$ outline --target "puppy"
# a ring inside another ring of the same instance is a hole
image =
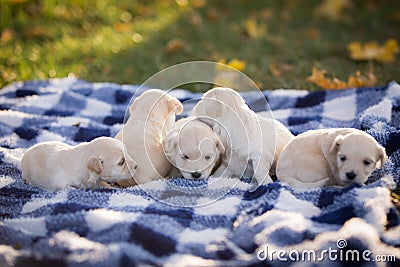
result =
[[[119,182],[118,184],[125,187],[144,183],[167,176],[172,166],[164,154],[163,145],[163,140],[168,132],[175,122],[175,116],[183,112],[183,107],[179,100],[173,97],[161,90],[156,89],[152,89],[146,91],[141,95],[135,99],[129,109],[130,113],[130,117],[115,138],[122,141],[126,146],[128,154],[133,157],[139,166],[135,174],[131,179]]]
[[[371,174],[375,168],[383,166],[386,159],[385,149],[377,143],[373,137],[360,130],[349,128],[337,128],[333,129],[311,130],[301,134],[294,138],[284,149],[277,163],[277,176],[280,181],[287,183],[295,188],[302,189],[319,187],[333,185],[345,186],[351,183],[363,184]]]
[[[226,150],[225,155],[220,166],[215,172],[215,176],[223,175],[227,176],[242,177],[248,165],[254,170],[253,176],[258,185],[272,182],[270,175],[274,173],[275,164],[281,150],[293,137],[290,131],[282,124],[274,119],[270,119],[259,116],[249,108],[242,97],[235,91],[229,88],[214,88],[205,93],[200,101],[195,106],[192,113],[204,122],[211,126],[216,133],[220,135],[223,144]]]
[[[168,159],[169,159],[173,166],[179,169],[184,178],[188,179],[197,178],[208,178],[224,153],[225,149],[219,136],[206,124],[194,117],[187,117],[189,118],[180,119],[170,131],[167,135],[164,144],[164,148]]]
[[[133,159],[124,153],[124,145],[118,140],[108,137],[99,137],[87,143],[82,143],[76,146],[72,146],[61,142],[55,141],[40,143],[27,150],[22,159],[21,164],[23,181],[28,183],[50,191],[57,191],[67,187],[86,188],[94,188],[102,186],[108,186],[107,182],[116,182],[116,181],[130,178],[135,171],[137,166]]]

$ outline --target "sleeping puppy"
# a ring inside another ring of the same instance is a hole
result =
[[[332,129],[311,130],[301,134],[294,138],[284,149],[277,163],[277,176],[280,181],[287,183],[294,188],[303,189],[334,185],[344,186],[352,183],[363,184],[371,174],[375,168],[383,166],[386,159],[385,149],[377,143],[373,137],[360,130],[349,128],[336,128]]]
[[[187,117],[189,118],[180,119],[170,131],[167,135],[164,144],[164,148],[168,159],[169,159],[173,166],[180,170],[184,178],[188,179],[197,178],[208,178],[216,166],[225,150],[220,138],[208,125],[193,117]]]
[[[249,108],[240,94],[229,88],[215,88],[210,90],[203,95],[202,100],[197,103],[193,110],[193,114],[213,128],[213,131],[220,135],[223,144],[226,150],[225,155],[220,166],[215,172],[215,176],[227,176],[242,177],[248,165],[254,170],[253,176],[258,185],[272,182],[270,175],[275,173],[275,163],[280,152],[283,148],[293,137],[290,131],[282,124],[276,120],[262,117],[258,115]]]
[[[66,187],[87,188],[94,188],[102,186],[108,187],[107,183],[130,178],[135,172],[137,166],[134,160],[127,155],[124,155],[124,145],[118,140],[108,137],[100,137],[88,142],[73,146],[57,141],[46,142],[38,144],[27,150],[22,159],[21,164],[23,181],[35,186],[48,190],[53,191],[61,190]]]
[[[146,91],[141,95],[135,99],[129,109],[130,113],[130,117],[115,138],[122,141],[125,144],[128,154],[135,159],[139,167],[132,179],[118,182],[119,186],[130,186],[144,183],[161,178],[166,177],[172,166],[164,154],[163,145],[163,140],[168,132],[175,122],[175,115],[182,113],[183,107],[179,100],[173,97],[161,90],[156,89],[152,89]]]

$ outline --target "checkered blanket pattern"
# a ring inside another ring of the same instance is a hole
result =
[[[22,183],[19,165],[20,159],[26,149],[41,141],[58,140],[73,144],[90,140],[99,136],[114,136],[121,127],[129,101],[137,90],[144,90],[137,86],[106,83],[91,83],[75,79],[55,79],[55,80],[14,83],[0,90],[0,266],[141,266],[145,265],[186,266],[279,266],[291,263],[307,266],[306,259],[296,259],[294,252],[315,251],[318,256],[312,260],[314,265],[345,266],[351,263],[342,257],[346,251],[370,252],[370,261],[361,257],[359,263],[374,266],[397,265],[400,258],[400,216],[390,199],[390,189],[400,181],[400,85],[393,81],[384,87],[351,89],[338,91],[271,90],[263,92],[276,118],[285,124],[295,135],[310,129],[333,127],[354,127],[366,131],[385,147],[389,158],[384,168],[373,173],[366,186],[350,186],[346,188],[327,188],[295,192],[286,185],[276,182],[260,187],[250,194],[248,181],[229,178],[211,178],[204,180],[186,180],[181,178],[154,181],[142,187],[99,189],[95,190],[69,189],[57,192],[49,192]],[[200,97],[201,93],[193,93],[183,90],[174,90],[170,93],[183,101]],[[260,112],[259,99],[254,92],[242,93],[250,107]],[[385,263],[376,261],[381,255],[395,257]],[[331,258],[322,252],[335,249],[337,258]],[[217,199],[206,205],[195,205],[205,199]],[[194,103],[187,103],[183,116],[187,115]],[[177,195],[177,187],[191,189]]]

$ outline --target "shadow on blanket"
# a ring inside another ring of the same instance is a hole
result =
[[[328,188],[297,192],[277,182],[259,188],[253,193],[247,192],[248,184],[242,181],[220,178],[217,187],[212,178],[202,181],[175,179],[168,181],[156,181],[146,185],[146,191],[138,187],[120,189],[68,190],[52,193],[22,183],[18,162],[24,151],[33,144],[43,141],[58,140],[73,144],[102,136],[114,136],[120,128],[129,101],[138,87],[105,83],[93,83],[72,79],[58,79],[47,81],[16,83],[8,86],[0,91],[0,266],[30,266],[35,263],[47,266],[130,266],[137,264],[162,265],[233,265],[238,266],[264,264],[279,266],[288,262],[312,260],[319,266],[334,261],[338,266],[347,265],[358,255],[359,263],[377,264],[377,260],[383,260],[394,266],[400,262],[400,215],[391,202],[389,189],[398,184],[400,176],[400,86],[393,82],[384,87],[312,92],[297,90],[264,91],[275,117],[286,125],[295,135],[310,129],[332,127],[354,127],[366,131],[385,147],[389,158],[383,170],[375,171],[365,186],[352,186],[345,188]],[[207,189],[198,194],[176,194],[176,186],[195,189],[200,186]],[[170,92],[182,101],[200,96],[184,90],[175,90]],[[184,208],[185,204],[203,203],[205,199],[213,199],[224,189],[226,194],[212,204]],[[249,103],[258,101],[251,92],[243,95]],[[177,205],[168,205],[149,196],[148,192],[160,199]]]

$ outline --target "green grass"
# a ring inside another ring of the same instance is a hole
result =
[[[245,73],[263,89],[274,88],[297,88],[314,90],[319,88],[306,80],[314,66],[325,69],[331,74],[343,80],[358,70],[365,73],[370,68],[371,62],[358,62],[350,60],[346,47],[350,41],[376,41],[383,44],[389,37],[400,41],[400,1],[350,0],[337,19],[331,19],[315,14],[322,1],[313,0],[225,1],[187,0],[172,1],[160,0],[144,1],[118,0],[114,1],[106,0],[89,1],[79,0],[63,1],[17,0],[0,0],[0,87],[14,81],[68,76],[71,72],[77,77],[91,81],[107,81],[119,83],[140,84],[157,72],[173,64],[196,60],[208,60],[213,61],[236,58],[246,62]],[[372,63],[379,86],[391,80],[400,80],[400,63],[397,57],[393,63]],[[281,75],[272,75],[270,64],[276,65]],[[248,23],[256,24],[250,29]]]

